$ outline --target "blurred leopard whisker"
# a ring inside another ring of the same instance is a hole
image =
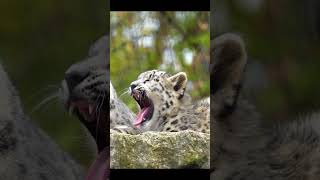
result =
[[[60,96],[60,93],[61,92],[57,91],[53,93],[52,94],[45,98],[41,101],[31,110],[30,114],[32,114],[36,111],[37,111],[42,107],[46,105],[51,102],[53,102],[53,100],[59,100]]]
[[[94,112],[95,114],[98,118],[99,120],[99,116],[97,115],[99,115],[98,112],[100,104],[100,97],[104,96],[103,95],[103,92],[100,92],[94,104],[95,106],[95,111]]]
[[[103,105],[105,98],[106,94],[105,91],[102,95],[102,99],[98,106],[98,110],[97,115],[98,119],[97,117],[96,133],[96,139],[98,139],[98,132],[100,120],[99,116],[100,118],[101,109]]]
[[[44,94],[48,94],[48,92],[46,91],[54,92],[58,91],[56,90],[59,89],[60,85],[56,84],[50,84],[52,85],[47,85],[47,86],[38,90],[37,91],[26,98],[27,103],[31,101],[36,97],[39,97],[42,93]]]

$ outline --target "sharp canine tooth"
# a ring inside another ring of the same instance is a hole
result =
[[[89,105],[89,114],[92,114],[93,110],[93,109],[92,105]]]

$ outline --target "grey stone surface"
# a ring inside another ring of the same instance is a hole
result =
[[[193,131],[183,131],[179,132],[147,132],[137,135],[133,135],[117,133],[111,133],[111,149],[110,153],[111,157],[111,168],[117,169],[118,168],[150,168],[155,169],[178,168],[209,168],[210,136],[211,135]]]

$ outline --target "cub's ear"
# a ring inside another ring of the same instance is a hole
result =
[[[168,78],[169,80],[173,85],[174,90],[178,92],[181,96],[181,98],[184,94],[185,88],[186,88],[187,80],[187,76],[185,72],[180,72]]]
[[[244,43],[242,39],[237,35],[233,34],[225,34],[211,41],[211,48],[210,52],[211,60],[210,70],[211,96],[213,97],[212,101],[213,100],[217,107],[216,112],[218,115],[222,115],[226,113],[230,113],[235,108],[239,92],[241,88],[244,71],[247,61],[247,57]]]

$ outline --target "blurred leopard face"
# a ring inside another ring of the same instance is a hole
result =
[[[102,151],[107,144],[106,139],[106,133],[109,128],[107,126],[107,103],[109,100],[109,61],[107,60],[108,50],[108,37],[104,36],[95,42],[93,46],[90,48],[88,57],[84,60],[71,66],[65,73],[65,78],[62,82],[62,98],[66,108],[69,112],[77,116],[88,129],[97,142],[98,150]]]

